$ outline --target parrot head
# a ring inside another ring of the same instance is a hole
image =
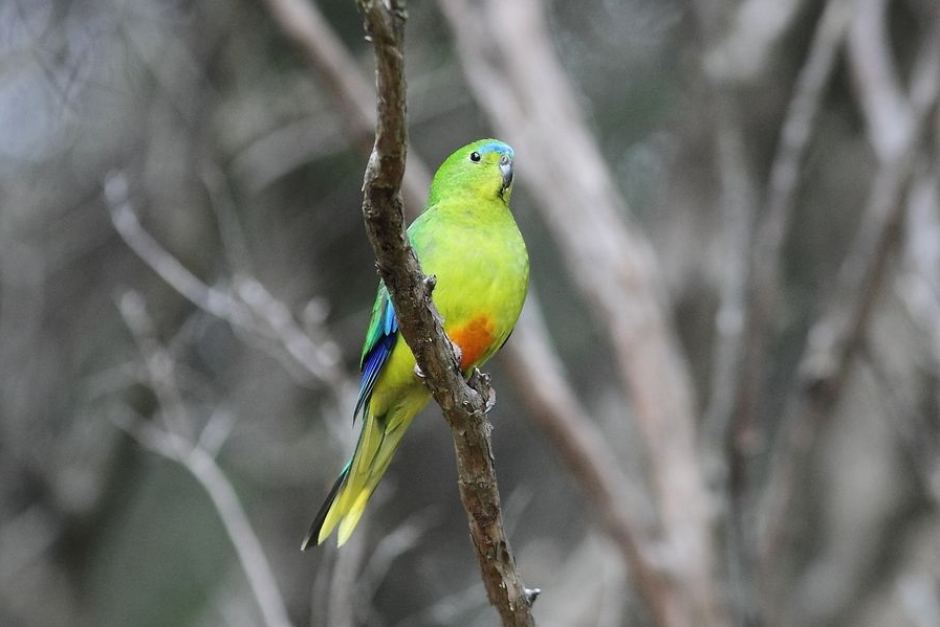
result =
[[[466,145],[453,153],[444,161],[435,174],[430,190],[429,205],[435,204],[437,199],[445,194],[449,196],[459,193],[464,193],[479,198],[492,199],[499,198],[508,205],[512,188],[514,151],[509,145],[494,139],[481,139]]]

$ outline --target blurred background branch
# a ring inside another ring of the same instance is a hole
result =
[[[285,605],[277,586],[273,572],[233,487],[215,461],[214,455],[192,440],[192,428],[182,396],[177,386],[172,357],[159,343],[154,336],[153,326],[140,295],[131,291],[120,296],[118,307],[139,348],[148,373],[150,384],[160,403],[159,415],[163,421],[163,427],[158,427],[138,419],[117,423],[144,447],[183,466],[209,495],[237,554],[267,627],[290,627]]]
[[[788,403],[784,425],[785,433],[777,450],[767,492],[768,511],[765,515],[771,529],[764,541],[765,560],[779,569],[779,552],[789,525],[785,513],[796,488],[793,475],[804,466],[804,458],[816,438],[815,433],[839,401],[855,357],[866,337],[877,299],[883,294],[888,264],[898,248],[915,161],[921,150],[926,123],[934,117],[940,85],[940,30],[931,30],[916,60],[910,93],[910,114],[901,125],[908,129],[896,149],[885,155],[871,184],[870,195],[856,237],[840,269],[830,306],[810,328],[805,349],[800,361],[798,385]],[[883,145],[872,138],[873,145]],[[879,128],[872,122],[870,129]]]

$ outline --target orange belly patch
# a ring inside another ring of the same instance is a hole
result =
[[[460,347],[462,354],[460,362],[460,369],[465,370],[479,361],[491,347],[494,339],[493,330],[493,321],[489,316],[481,315],[465,324],[448,331],[448,335],[455,344]]]

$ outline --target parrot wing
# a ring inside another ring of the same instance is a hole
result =
[[[378,293],[375,301],[360,360],[361,379],[357,401],[353,416],[354,421],[367,404],[379,375],[390,355],[397,339],[398,331],[398,321],[385,284],[380,282]]]

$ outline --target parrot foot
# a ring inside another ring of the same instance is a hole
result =
[[[471,379],[476,378],[480,384],[478,390],[482,390],[485,396],[484,409],[484,413],[488,414],[496,405],[496,391],[491,385],[491,379],[489,375],[481,371],[477,368],[474,369]]]
[[[496,405],[496,394],[495,389],[491,388],[487,397],[485,401],[484,413],[488,414]]]
[[[425,381],[426,376],[422,369],[416,364],[413,370],[414,376],[421,381]],[[455,343],[451,340],[451,345],[456,357],[458,364],[459,364],[462,358],[462,351],[460,347]]]

